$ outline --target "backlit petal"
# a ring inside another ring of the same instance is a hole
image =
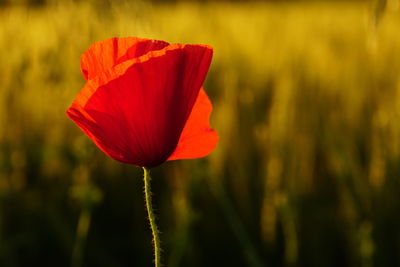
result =
[[[139,57],[146,54],[151,51],[159,50],[169,45],[167,42],[156,40],[145,39],[133,37],[126,37],[124,38],[112,38],[92,44],[81,56],[81,70],[83,75],[86,80],[94,78],[99,74],[127,60]]]
[[[210,127],[209,120],[212,109],[212,105],[208,97],[203,88],[200,91],[194,106],[180,137],[178,144],[175,150],[168,160],[185,159],[192,159],[207,156],[215,147],[218,141],[218,133]]]

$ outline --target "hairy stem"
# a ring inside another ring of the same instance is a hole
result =
[[[161,249],[159,235],[159,231],[156,222],[156,220],[152,205],[152,196],[150,182],[151,179],[148,168],[143,167],[144,173],[144,182],[145,200],[148,216],[153,238],[154,256],[155,267],[161,267],[161,262],[160,258],[161,254]]]

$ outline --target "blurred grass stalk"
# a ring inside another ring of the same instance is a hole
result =
[[[76,229],[74,245],[73,246],[71,261],[71,267],[80,267],[84,266],[84,258],[86,245],[91,221],[92,213],[94,206],[100,203],[102,198],[102,195],[98,188],[93,185],[90,180],[90,176],[88,168],[84,165],[80,165],[75,171],[74,179],[75,183],[71,189],[71,198],[79,203],[80,209],[81,209]]]
[[[72,262],[71,267],[80,267],[84,266],[83,263],[83,258],[85,250],[86,242],[91,220],[91,210],[87,208],[82,208],[82,210],[78,221],[76,234],[74,248],[73,246]]]
[[[239,245],[242,249],[247,265],[245,266],[254,267],[267,267],[268,265],[263,262],[258,253],[255,246],[251,240],[240,218],[235,210],[235,208],[225,190],[223,186],[214,179],[208,179],[210,188],[219,204],[228,223],[231,228],[232,232],[237,240]],[[214,180],[214,182],[210,181]]]

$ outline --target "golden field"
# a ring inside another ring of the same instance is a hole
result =
[[[212,3],[183,3],[155,4],[139,1],[80,1],[55,1],[43,6],[29,7],[22,5],[0,6],[0,266],[94,266],[98,267],[151,266],[151,234],[148,228],[143,199],[141,168],[120,164],[107,157],[66,117],[65,111],[84,84],[79,67],[79,57],[93,42],[115,36],[136,36],[182,43],[204,43],[214,47],[214,58],[205,86],[213,103],[212,125],[219,132],[220,140],[216,150],[204,159],[169,162],[152,170],[154,198],[162,234],[164,266],[317,266],[400,266],[400,87],[400,12],[397,1],[392,0],[383,11],[368,3]]]

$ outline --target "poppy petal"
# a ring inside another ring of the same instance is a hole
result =
[[[207,156],[215,147],[219,139],[217,132],[210,127],[209,120],[212,109],[212,105],[210,100],[203,88],[200,91],[191,113],[182,132],[177,146],[175,150],[168,160],[189,159],[197,158]]]
[[[95,120],[86,112],[80,107],[74,104],[68,109],[67,114],[79,127],[106,155],[121,162],[129,163],[124,155],[126,154],[123,149],[124,147],[123,143],[118,144],[118,142],[122,142],[125,139],[121,135],[120,131],[115,131],[111,130],[119,126],[118,122],[118,118],[114,118],[105,114],[103,119],[104,123],[108,124],[108,128],[100,129]],[[108,136],[114,136],[115,138],[112,143],[107,143]]]
[[[190,114],[208,70],[212,55],[212,48],[208,46],[172,44],[159,51],[152,51],[142,56],[124,62],[106,71],[99,73],[95,78],[88,81],[73,103],[67,113],[90,138],[109,156],[120,161],[140,166],[152,167],[160,164],[169,158],[177,145],[183,129]]]
[[[83,75],[86,80],[91,79],[103,72],[127,60],[139,57],[146,54],[151,51],[159,50],[169,45],[167,42],[156,40],[145,39],[133,37],[126,37],[124,38],[112,38],[94,43],[81,55],[81,70]]]

